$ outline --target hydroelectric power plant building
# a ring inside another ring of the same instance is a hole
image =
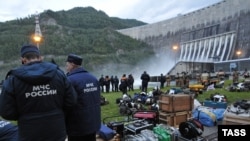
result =
[[[231,73],[233,69],[237,69],[239,71],[250,70],[250,0],[223,0],[210,6],[185,14],[178,14],[176,17],[155,23],[132,28],[119,30],[120,33],[124,34],[136,39],[144,41],[151,45],[159,56],[168,56],[171,61],[175,60],[175,65],[168,71],[172,74],[179,72],[186,71],[191,73],[207,71],[211,72],[212,71],[216,72],[220,70]],[[174,51],[173,47],[176,47]]]

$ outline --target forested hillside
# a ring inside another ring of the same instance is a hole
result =
[[[97,75],[103,74],[105,75],[110,73],[115,74],[119,74],[127,72],[137,65],[137,63],[154,55],[153,49],[145,43],[120,34],[115,30],[143,25],[147,24],[133,19],[122,19],[115,17],[110,17],[102,11],[98,11],[91,7],[77,7],[67,11],[55,11],[47,10],[39,14],[39,19],[41,31],[42,31],[43,39],[39,46],[43,56],[46,61],[49,61],[53,58],[63,69],[66,57],[70,53],[75,53],[81,55],[84,59],[84,65],[87,70],[91,71]],[[16,19],[11,21],[0,23],[0,65],[1,69],[0,78],[2,80],[8,69],[20,65],[20,57],[19,52],[22,45],[25,44],[32,43],[32,39],[31,37],[35,31],[35,15],[30,15],[25,18]]]

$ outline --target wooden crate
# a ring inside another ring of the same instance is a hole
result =
[[[185,111],[192,111],[194,104],[194,100],[193,95],[183,94],[179,94],[171,95],[161,94],[159,100],[159,110],[166,112],[170,112],[170,113],[174,112]]]
[[[223,125],[249,125],[250,123],[250,117],[249,113],[238,114],[238,115],[234,113],[226,111],[224,114],[224,116],[222,122]]]
[[[171,113],[160,111],[159,112],[159,122],[163,124],[166,124],[171,126],[176,127],[178,128],[180,123],[183,122],[187,121],[188,119],[192,118],[192,111],[186,111]]]

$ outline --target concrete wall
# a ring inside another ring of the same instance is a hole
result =
[[[165,54],[174,57],[172,52],[168,50],[172,49],[173,45],[179,45],[183,42],[186,42],[220,34],[228,32],[235,31],[236,33],[236,39],[235,46],[236,50],[242,50],[242,56],[231,56],[231,59],[239,58],[246,58],[250,57],[250,0],[224,0],[220,2],[187,14],[182,15],[178,15],[177,17],[169,19],[159,22],[142,26],[126,29],[119,30],[120,33],[130,36],[133,38],[144,41],[151,45],[155,50],[156,52]]]

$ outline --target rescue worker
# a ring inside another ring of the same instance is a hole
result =
[[[179,86],[182,87],[184,86],[184,73],[186,72],[181,72],[183,73],[179,74]]]
[[[114,83],[114,79],[113,74],[110,79],[111,85],[112,89],[111,87],[112,91],[113,93],[115,88]]]
[[[179,87],[180,86],[179,77],[180,77],[178,71],[175,77],[176,85],[176,87]]]
[[[167,81],[166,85],[167,87],[170,86],[171,78],[170,73],[167,73],[166,78],[166,83]]]
[[[104,82],[106,93],[109,93],[110,91],[110,87],[111,81],[108,75],[106,75],[104,79]]]
[[[189,86],[190,77],[187,71],[184,75],[184,84],[186,87],[190,87]]]
[[[199,84],[201,84],[201,75],[198,71],[196,74],[196,82]]]
[[[238,83],[239,81],[239,74],[237,70],[235,68],[232,75],[233,77],[233,83]]]
[[[207,86],[210,82],[210,77],[209,72],[205,71],[201,74],[201,84],[205,86]]]
[[[134,91],[134,86],[133,88],[134,83],[134,79],[132,74],[129,74],[128,79],[128,90],[131,91],[129,90]]]
[[[146,71],[144,71],[140,78],[141,78],[142,82],[142,87],[141,87],[143,92],[146,92],[147,93],[148,84],[150,80],[150,76],[149,75]]]
[[[83,61],[82,57],[75,54],[69,54],[66,61],[66,66],[67,76],[70,81],[73,85],[78,95],[77,100],[77,105],[71,111],[66,114],[66,124],[68,137],[68,141],[96,141],[96,135],[99,130],[101,126],[101,95],[99,82],[97,78],[82,66],[82,61]]]
[[[21,61],[22,65],[9,71],[4,82],[0,98],[0,116],[7,120],[16,120],[18,123],[18,131],[19,141],[64,141],[67,135],[66,130],[65,119],[66,119],[65,115],[74,109],[77,103],[77,94],[71,83],[64,73],[57,65],[50,62],[43,62],[38,47],[34,45],[24,45],[21,49]]]
[[[225,74],[225,72],[220,69],[218,73],[217,72],[217,77],[220,81],[224,80]]]
[[[247,70],[246,68],[245,71],[243,73],[244,78],[246,79],[250,77],[250,75],[248,71]]]
[[[119,91],[119,80],[117,76],[115,76],[114,79],[114,84],[115,88],[114,91],[117,92]]]
[[[101,87],[101,92],[104,92],[104,76],[102,74],[101,77],[99,79],[100,89]]]
[[[127,88],[128,84],[126,74],[123,74],[120,80],[120,83],[119,88],[121,92],[122,90],[122,94],[127,94]]]
[[[164,88],[164,83],[166,82],[166,78],[161,72],[160,79],[160,87],[161,89]]]

